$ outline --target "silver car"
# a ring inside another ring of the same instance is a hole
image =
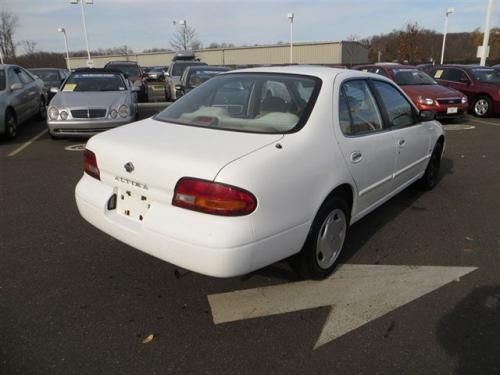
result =
[[[49,132],[52,138],[75,137],[88,137],[105,130],[129,123],[135,120],[137,116],[137,87],[131,85],[120,71],[108,69],[86,69],[77,69],[68,77],[59,89],[51,87],[51,92],[57,92],[49,104],[47,121]]]
[[[33,75],[24,69],[16,65],[4,64],[0,64],[0,135],[9,140],[15,138],[17,134],[17,125],[31,118],[36,115],[45,121],[46,109],[46,92],[43,81]]]

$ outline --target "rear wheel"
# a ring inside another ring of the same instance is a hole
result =
[[[17,137],[17,120],[15,114],[12,109],[8,109],[6,112],[5,117],[5,131],[3,137],[8,140],[11,140]]]
[[[348,207],[344,200],[334,197],[327,200],[322,206],[317,214],[303,248],[294,260],[294,264],[295,268],[301,277],[307,279],[321,279],[325,278],[331,274],[335,268],[337,260],[342,250],[348,229],[350,219]]]
[[[475,99],[475,100],[473,104],[473,110],[475,115],[479,117],[485,117],[489,116],[492,112],[492,103],[491,99],[487,96],[480,96]]]

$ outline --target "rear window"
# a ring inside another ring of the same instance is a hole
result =
[[[3,70],[0,70],[0,91],[1,91],[5,90],[6,86],[5,70],[1,69]]]
[[[73,73],[66,81],[62,90],[66,92],[91,92],[114,91],[126,91],[126,85],[120,75],[109,73]]]
[[[427,74],[417,69],[392,69],[394,77],[394,81],[399,85],[431,85],[438,84]]]
[[[285,133],[297,130],[305,123],[315,103],[321,84],[321,80],[314,77],[283,74],[248,73],[218,75],[180,99],[158,114],[155,119],[161,121],[184,125],[256,133]]]

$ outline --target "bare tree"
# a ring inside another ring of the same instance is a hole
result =
[[[14,38],[15,31],[18,25],[18,17],[8,10],[2,9],[0,12],[0,48],[5,58],[16,58],[16,45],[13,40]]]
[[[176,50],[199,49],[194,47],[201,47],[201,42],[197,39],[197,35],[196,30],[192,27],[185,24],[183,25],[178,25],[170,41],[171,46]]]
[[[25,55],[34,55],[36,52],[37,46],[37,42],[30,40],[24,40],[19,43],[23,46],[22,47]]]

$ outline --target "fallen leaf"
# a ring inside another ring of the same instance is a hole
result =
[[[149,335],[143,339],[142,343],[145,344],[146,344],[152,341],[154,337],[154,336],[155,335],[151,334]]]

